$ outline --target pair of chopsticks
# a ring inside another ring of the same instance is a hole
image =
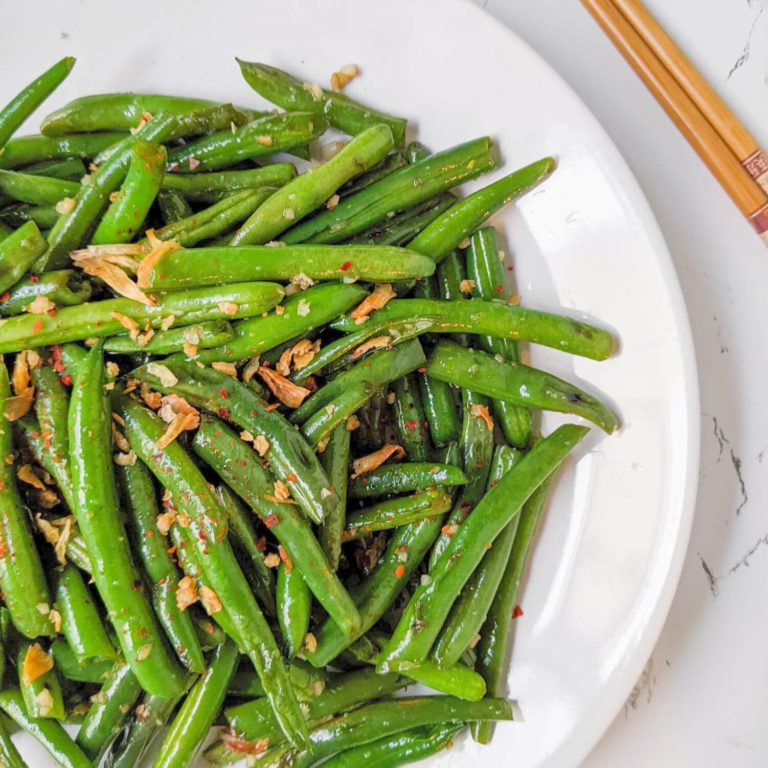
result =
[[[752,136],[680,50],[639,0],[581,0],[585,6],[642,80],[762,239],[768,246],[768,158]]]

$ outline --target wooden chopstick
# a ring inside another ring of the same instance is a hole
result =
[[[614,4],[625,17],[690,97],[699,110],[717,131],[746,170],[764,190],[768,193],[768,159],[756,140],[699,72],[676,45],[666,32],[639,0],[613,0]]]
[[[721,136],[704,116],[691,98],[611,0],[581,0],[585,6],[655,97],[748,221],[768,246],[768,196],[747,172]]]

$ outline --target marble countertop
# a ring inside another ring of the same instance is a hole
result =
[[[686,299],[694,337],[701,388],[702,457],[696,517],[680,585],[661,638],[625,706],[584,765],[588,768],[688,768],[749,768],[768,765],[768,443],[768,252],[684,140],[577,0],[475,0],[538,50],[566,79],[606,128],[636,175],[655,212],[669,246]],[[768,0],[646,0],[647,5],[762,144],[768,148]]]

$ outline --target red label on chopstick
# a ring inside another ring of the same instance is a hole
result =
[[[749,216],[749,220],[755,230],[768,246],[768,204],[767,204]]]
[[[741,162],[750,175],[764,190],[768,192],[768,158],[759,148],[751,155]]]

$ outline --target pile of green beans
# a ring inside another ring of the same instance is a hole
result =
[[[495,722],[513,719],[504,684],[514,616],[532,543],[557,471],[589,430],[569,423],[541,436],[536,415],[547,410],[586,420],[610,435],[620,422],[603,398],[527,363],[522,345],[532,342],[599,361],[611,356],[617,341],[606,328],[517,304],[490,215],[553,175],[555,160],[546,156],[463,197],[453,189],[496,169],[490,139],[482,136],[432,154],[416,141],[405,146],[407,121],[365,106],[339,92],[352,70],[334,74],[330,91],[265,64],[237,60],[247,85],[282,111],[260,110],[191,97],[137,93],[87,94],[45,116],[38,135],[16,136],[17,130],[67,76],[75,61],[66,57],[29,84],[0,113],[0,711],[0,764],[25,768],[8,721],[33,735],[60,766],[136,768],[155,752],[154,766],[182,768],[193,765],[213,725],[226,726],[203,755],[214,766],[252,758],[261,766],[391,766],[412,762],[444,750],[464,730],[479,744],[491,741]],[[275,155],[284,151],[308,160],[311,145],[329,126],[351,137],[332,157],[301,172]],[[432,689],[438,696],[395,696],[414,682]]]

